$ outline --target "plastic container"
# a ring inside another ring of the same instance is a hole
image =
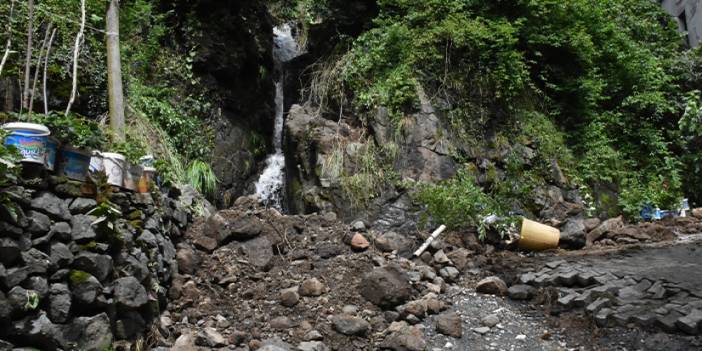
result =
[[[521,234],[521,238],[519,242],[519,248],[536,251],[558,248],[560,237],[560,231],[555,228],[536,222],[524,218],[522,222]]]
[[[97,151],[93,151],[90,162],[89,172],[92,173],[96,173],[103,172],[105,171],[104,164],[104,158],[101,152]]]
[[[148,167],[153,168],[155,164],[155,159],[153,155],[147,155],[140,158],[140,165],[145,168]]]
[[[138,193],[148,193],[150,190],[150,184],[155,181],[156,169],[152,167],[144,167],[143,172],[138,184]]]
[[[143,173],[143,168],[139,165],[132,164],[128,164],[127,170],[124,174],[124,181],[123,188],[133,191],[138,191],[138,185]]]
[[[15,122],[2,125],[2,129],[9,131],[10,135],[5,138],[4,144],[8,146],[13,145],[18,149],[23,158],[21,161],[30,163],[45,164],[46,160],[47,145],[48,137],[50,133],[49,129],[45,126],[40,124]]]
[[[124,177],[126,165],[126,158],[122,154],[116,153],[102,153],[103,160],[103,164],[104,170],[108,179],[107,180],[108,184],[115,186],[122,187],[124,183]]]
[[[47,140],[46,149],[46,155],[45,166],[47,170],[51,171],[55,170],[58,151],[59,149],[59,141],[54,138],[49,136]]]
[[[91,153],[87,151],[78,149],[68,146],[61,148],[61,161],[59,165],[58,173],[71,179],[81,181],[85,181],[87,178],[91,157]]]

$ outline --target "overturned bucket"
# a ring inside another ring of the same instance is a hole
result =
[[[560,231],[555,228],[524,218],[522,222],[521,235],[519,242],[519,248],[536,251],[558,248],[560,237]]]

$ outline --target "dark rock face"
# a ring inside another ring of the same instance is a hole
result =
[[[207,87],[218,94],[218,101],[213,101],[221,108],[222,114],[216,117],[212,126],[215,132],[214,169],[220,181],[221,197],[218,201],[222,207],[228,207],[234,199],[243,194],[258,172],[257,163],[263,161],[266,154],[266,142],[273,134],[274,104],[274,67],[272,55],[273,41],[273,24],[264,1],[231,1],[197,0],[184,2],[173,2],[175,20],[183,23],[174,28],[187,28],[194,17],[205,35],[200,38],[197,44],[198,51],[193,63],[193,69]]]
[[[391,265],[375,269],[364,277],[359,287],[360,292],[363,297],[369,301],[385,309],[389,309],[402,304],[409,300],[412,294],[412,289],[407,276],[399,267]]]

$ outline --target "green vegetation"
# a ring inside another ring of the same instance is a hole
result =
[[[489,186],[481,190],[487,197],[477,196],[472,182],[463,174],[443,185],[446,189],[433,187],[436,196],[420,195],[434,215],[451,217],[450,208],[435,202],[448,188],[463,194],[472,201],[510,202],[526,196],[537,186],[552,182],[550,166],[556,161],[570,183],[589,196],[595,184],[611,184],[619,190],[619,209],[633,219],[645,202],[664,208],[676,208],[684,191],[695,202],[701,202],[699,182],[683,181],[699,178],[700,133],[694,128],[699,118],[699,93],[689,92],[700,87],[701,50],[685,51],[673,20],[656,2],[637,0],[570,1],[542,0],[492,1],[452,0],[378,0],[380,12],[372,28],[359,36],[338,62],[343,65],[331,78],[334,82],[318,101],[350,96],[354,109],[366,119],[374,118],[377,107],[386,106],[397,129],[418,107],[418,87],[431,97],[449,126],[457,147],[454,156],[459,162],[471,157],[464,151],[474,146],[510,150],[503,179],[491,179],[500,172],[487,170]],[[513,153],[519,144],[532,148],[537,155],[528,163]],[[462,224],[475,225],[473,218]]]
[[[78,270],[71,270],[69,274],[69,280],[72,285],[77,285],[86,281],[90,278],[90,274],[86,272]]]
[[[206,196],[212,196],[215,192],[218,180],[210,165],[199,160],[194,160],[189,166],[186,173],[187,182],[195,189]]]

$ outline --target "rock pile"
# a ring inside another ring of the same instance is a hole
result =
[[[97,205],[95,188],[58,178],[50,178],[34,185],[14,186],[6,190],[10,202],[0,205],[0,348],[32,347],[44,350],[68,349],[105,350],[119,340],[135,340],[144,334],[151,320],[156,318],[166,299],[165,293],[176,267],[176,250],[171,238],[177,238],[187,229],[192,216],[188,207],[193,198],[175,189],[168,195],[136,194],[116,191],[111,193],[111,201],[118,206],[122,217],[113,223],[115,231],[103,232],[91,212]]]
[[[232,350],[372,350],[381,347],[391,350],[424,350],[427,344],[423,327],[433,323],[427,316],[444,314],[432,328],[456,337],[462,335],[462,321],[449,312],[444,293],[449,285],[462,279],[461,271],[472,267],[471,252],[461,246],[452,246],[438,239],[421,258],[410,259],[406,255],[419,245],[415,240],[392,232],[378,233],[356,223],[350,226],[344,225],[328,214],[284,216],[272,209],[261,208],[256,198],[246,197],[237,200],[233,208],[220,211],[205,220],[197,221],[186,234],[186,240],[179,244],[177,254],[179,269],[169,293],[172,302],[160,325],[161,334],[160,347],[176,350],[209,349],[222,340]],[[198,243],[216,241],[214,249]]]

